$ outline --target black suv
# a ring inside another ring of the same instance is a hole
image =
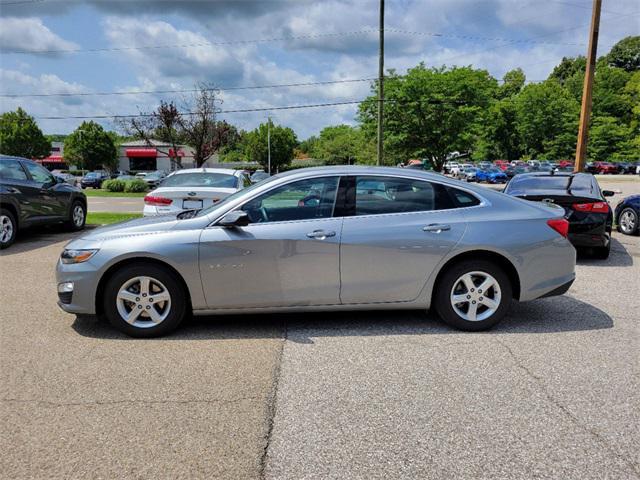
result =
[[[35,162],[23,158],[0,155],[0,248],[5,249],[14,242],[18,230],[34,225],[57,223],[63,222],[69,230],[76,231],[84,228],[87,210],[87,202],[86,197],[80,189],[54,177],[49,171]]]
[[[96,188],[98,189],[102,187],[102,183],[106,180],[110,179],[110,176],[106,172],[100,171],[94,171],[86,174],[81,180],[81,185],[82,189],[89,187]]]

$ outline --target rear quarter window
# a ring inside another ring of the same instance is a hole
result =
[[[454,207],[459,208],[475,206],[481,203],[479,199],[471,193],[447,186],[446,188],[450,197],[453,201]]]

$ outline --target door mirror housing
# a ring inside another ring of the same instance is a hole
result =
[[[217,225],[225,227],[242,227],[246,226],[250,224],[250,220],[247,212],[240,210],[236,210],[226,214],[217,224]]]
[[[611,197],[615,195],[615,192],[610,190],[603,190],[602,193],[604,197]]]

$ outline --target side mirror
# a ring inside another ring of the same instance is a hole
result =
[[[243,227],[249,225],[250,221],[249,217],[247,212],[240,210],[236,210],[226,214],[220,221],[218,221],[217,225],[225,227]]]
[[[603,190],[602,193],[604,197],[611,197],[615,195],[615,192],[610,190]]]
[[[56,176],[54,177],[57,184],[61,184],[66,182],[65,181],[63,178]]]

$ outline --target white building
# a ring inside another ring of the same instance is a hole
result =
[[[171,156],[181,157],[181,162],[183,167],[190,167],[194,165],[193,154],[193,148],[186,146],[180,146],[176,155],[174,155],[173,148],[167,143],[152,139],[149,143],[143,140],[138,140],[124,143],[119,148],[118,170],[127,171],[153,171],[158,170],[171,171],[176,169],[176,165],[172,165]]]

